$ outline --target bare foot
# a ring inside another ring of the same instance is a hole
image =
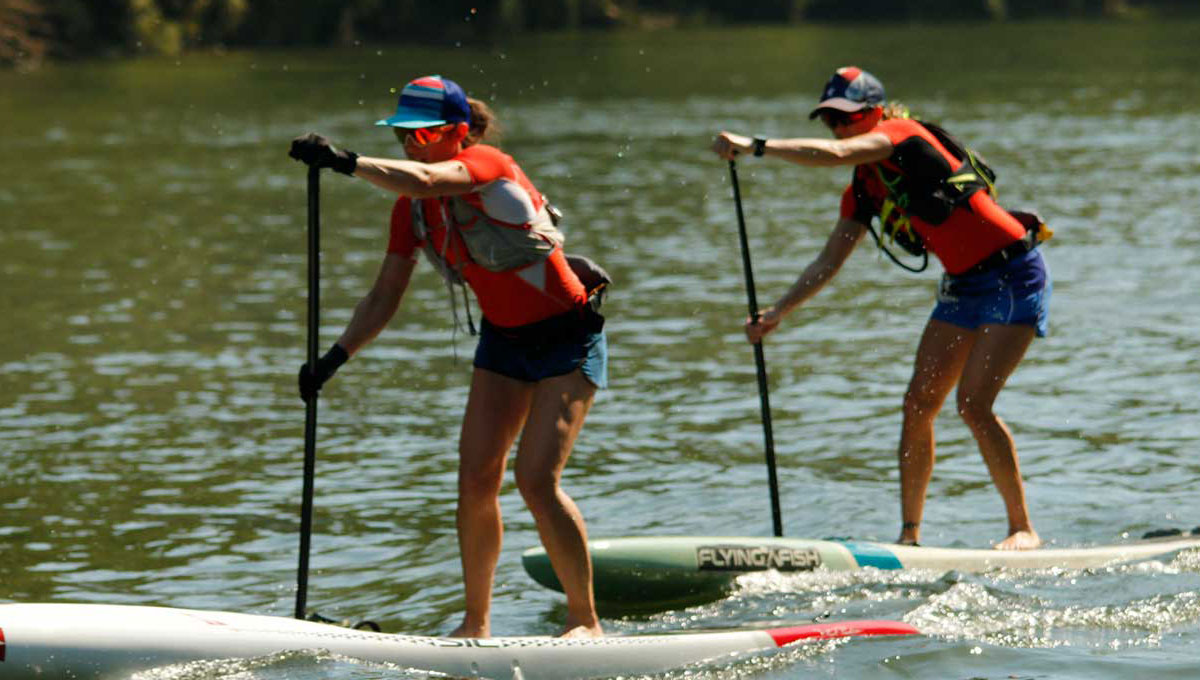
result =
[[[907,521],[902,524],[901,536],[896,540],[896,544],[906,546],[919,546],[919,536],[920,522],[915,522]]]
[[[1043,543],[1036,532],[1031,529],[1026,531],[1018,531],[1013,533],[993,547],[997,550],[1031,550],[1039,548]]]
[[[566,638],[578,638],[582,639],[589,638],[600,638],[605,636],[599,624],[592,626],[579,625],[568,629],[563,632],[559,637]]]
[[[487,625],[469,625],[465,622],[458,626],[455,630],[448,635],[448,637],[463,638],[490,638],[490,627]]]

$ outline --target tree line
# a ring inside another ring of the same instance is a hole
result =
[[[524,32],[550,30],[646,29],[698,24],[926,20],[1005,20],[1052,16],[1133,17],[1183,11],[1197,4],[1190,0],[853,0],[543,0],[0,0],[0,65],[37,65],[41,60],[102,55],[175,54],[188,50],[221,47],[337,46],[360,43],[431,42],[488,42]]]

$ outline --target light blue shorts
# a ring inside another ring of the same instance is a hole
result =
[[[986,324],[1025,325],[1034,326],[1037,337],[1045,337],[1048,332],[1049,304],[1052,288],[1049,272],[1039,251],[1035,249],[991,271],[965,276],[944,275],[938,290],[938,299],[931,318],[971,330]]]

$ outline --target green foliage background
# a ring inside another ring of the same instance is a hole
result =
[[[232,46],[322,46],[364,43],[494,41],[529,31],[625,28],[660,29],[677,25],[745,22],[1015,20],[1045,16],[1083,16],[1126,18],[1194,10],[1199,3],[1183,0],[851,0],[481,0],[0,0],[0,64],[32,66],[45,59],[103,55],[177,54],[186,50]]]

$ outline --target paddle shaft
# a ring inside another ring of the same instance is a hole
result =
[[[316,437],[318,396],[314,393],[306,402],[305,445],[299,555],[295,611],[295,619],[305,619],[312,523],[316,450]],[[310,372],[315,375],[318,357],[319,305],[319,263],[320,221],[319,216],[320,168],[309,166],[307,187],[308,221],[308,317],[307,340],[307,365]]]
[[[763,348],[761,341],[753,344],[755,357],[763,427],[764,431],[765,454],[768,476],[774,535],[779,537],[783,535],[771,416],[766,368]],[[729,163],[730,174],[738,222],[740,243],[748,302],[750,318],[757,319],[758,309],[751,260],[735,161],[731,159]]]

